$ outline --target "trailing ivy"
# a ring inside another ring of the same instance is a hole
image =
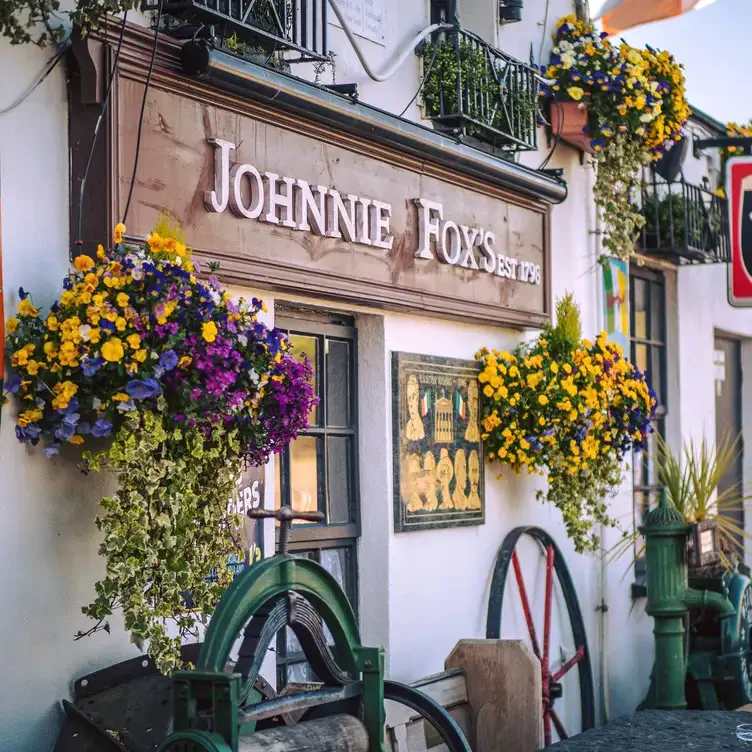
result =
[[[189,636],[198,639],[197,628],[211,613],[232,575],[226,563],[233,554],[239,554],[240,518],[227,512],[227,500],[231,497],[239,470],[237,432],[218,429],[208,439],[194,428],[174,428],[174,421],[157,412],[130,413],[108,450],[84,454],[90,471],[109,470],[117,476],[117,493],[101,500],[102,513],[95,522],[104,536],[99,551],[106,561],[106,575],[94,586],[98,597],[82,611],[97,622],[93,630],[110,628],[107,620],[116,608],[122,611],[126,628],[140,648],[145,641],[160,671],[167,674],[179,666],[179,647]]]

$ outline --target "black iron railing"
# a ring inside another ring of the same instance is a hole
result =
[[[668,183],[654,177],[642,185],[640,200],[641,212],[647,221],[638,239],[638,249],[644,253],[692,262],[726,262],[729,258],[729,241],[726,199],[705,188],[690,184],[683,181]]]
[[[535,150],[537,146],[537,126],[539,103],[539,86],[536,70],[496,49],[471,32],[459,28],[441,32],[421,50],[425,73],[422,95],[426,116],[432,120],[435,127],[462,136],[468,136],[506,151]]]
[[[163,14],[167,19],[176,18],[189,24],[206,27],[213,26],[218,37],[225,40],[234,40],[228,47],[233,52],[233,46],[246,52],[270,53],[292,50],[300,53],[299,61],[328,59],[327,36],[327,0],[164,0],[162,8]],[[141,10],[156,10],[159,4],[153,0],[144,0]],[[289,58],[287,62],[297,62]]]

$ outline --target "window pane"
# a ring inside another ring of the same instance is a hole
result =
[[[286,668],[287,678],[287,682],[309,682],[313,681],[313,675],[309,665],[304,662],[302,663],[288,664]]]
[[[634,303],[633,308],[633,325],[632,330],[634,338],[647,339],[647,317],[646,295],[647,281],[640,279],[632,278],[634,293],[633,299]]]
[[[347,523],[351,521],[351,472],[351,455],[352,439],[348,437],[329,436],[327,443],[327,488],[329,503],[329,523]]]
[[[302,648],[295,634],[291,628],[288,627],[285,629],[286,633],[286,641],[285,648],[287,656],[297,653],[302,652]]]
[[[290,500],[292,508],[297,511],[314,512],[319,509],[319,443],[317,438],[309,436],[300,436],[289,445],[290,467]]]
[[[643,344],[636,344],[634,347],[634,365],[642,372],[648,371],[649,366],[648,359],[648,346]]]
[[[343,589],[347,594],[349,589],[347,579],[347,549],[340,548],[326,549],[321,551],[321,557],[320,562],[323,568],[329,572]]]
[[[650,286],[650,310],[651,315],[650,338],[653,340],[664,341],[664,318],[665,314],[664,305],[664,290],[663,285],[653,282]]]
[[[318,340],[316,337],[297,334],[290,334],[289,340],[294,349],[293,351],[299,359],[304,353],[310,362],[314,372],[314,393],[318,394],[318,380],[317,376],[318,366]],[[313,406],[309,415],[309,423],[312,425],[318,425],[318,411],[317,406]]]
[[[346,341],[326,340],[326,417],[327,425],[340,427],[349,426],[351,422],[350,409],[351,400],[350,389],[350,343]]]
[[[663,406],[665,403],[664,396],[663,375],[665,348],[661,347],[653,346],[651,356],[651,365],[649,371],[649,377],[648,381],[650,385],[656,393],[658,404]]]

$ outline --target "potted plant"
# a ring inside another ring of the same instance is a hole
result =
[[[146,642],[158,668],[167,674],[180,664],[180,645],[212,611],[232,575],[227,564],[239,550],[241,520],[227,505],[244,464],[263,465],[272,453],[281,451],[305,426],[314,399],[309,361],[294,357],[284,334],[260,321],[261,300],[233,301],[212,272],[203,280],[178,229],[163,217],[143,245],[124,242],[125,226],[117,225],[110,250],[100,245],[95,258],[78,255],[57,301],[45,316],[22,288],[17,316],[8,320],[6,345],[12,371],[4,386],[17,402],[16,435],[20,442],[39,447],[46,456],[68,456],[82,446],[84,471],[109,470],[116,481],[115,492],[102,500],[97,524],[103,536],[100,552],[106,561],[105,575],[95,586],[96,598],[82,610],[96,623],[80,637],[108,627],[108,617],[119,608],[135,643]]]
[[[639,174],[642,167],[659,158],[668,147],[683,137],[682,129],[690,113],[686,98],[682,68],[668,52],[633,48],[625,43],[614,44],[588,22],[571,15],[561,19],[556,29],[550,64],[541,70],[548,81],[547,92],[552,100],[551,117],[554,130],[567,140],[594,154],[596,173],[594,196],[602,215],[604,226],[604,249],[618,257],[627,260],[635,251],[635,237],[644,224],[644,218],[632,198],[639,188]],[[583,129],[586,125],[590,143],[586,148]]]
[[[526,472],[547,477],[547,488],[538,492],[538,499],[555,505],[561,512],[568,534],[578,551],[596,551],[600,543],[595,528],[600,524],[615,525],[608,513],[607,497],[618,489],[623,477],[623,459],[627,452],[643,448],[651,431],[655,397],[642,374],[624,356],[617,344],[609,342],[603,332],[593,341],[582,339],[579,312],[570,294],[556,302],[556,326],[548,326],[537,339],[510,352],[482,349],[476,356],[483,366],[478,378],[483,397],[482,426],[486,460],[520,473]]]
[[[749,496],[738,483],[719,492],[718,487],[737,459],[739,448],[739,438],[724,437],[719,444],[711,447],[704,437],[698,446],[692,438],[684,444],[681,452],[675,453],[663,438],[656,434],[656,448],[653,455],[659,480],[667,500],[681,515],[691,529],[687,544],[688,564],[691,573],[697,575],[720,566],[724,570],[730,570],[738,563],[743,564],[745,547],[744,541],[750,537],[734,518],[733,513],[742,511]],[[639,538],[639,531],[633,531],[622,539],[611,551],[615,559],[634,548]],[[639,558],[644,550],[644,546],[638,546],[634,557]]]

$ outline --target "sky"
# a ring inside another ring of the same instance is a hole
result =
[[[637,27],[624,33],[623,37],[630,45],[642,47],[648,45],[670,51],[685,68],[689,103],[721,122],[749,122],[752,118],[752,81],[750,77],[749,55],[752,47],[752,0],[717,0],[713,4],[699,11],[692,11],[676,18]],[[605,0],[590,0],[591,15],[595,16]]]

